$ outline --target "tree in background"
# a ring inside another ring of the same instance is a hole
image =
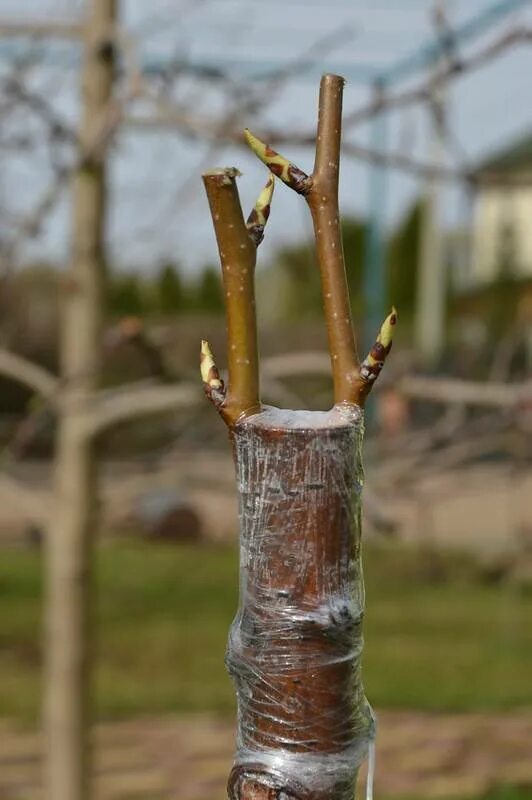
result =
[[[411,327],[414,316],[419,263],[419,245],[421,225],[421,204],[417,199],[410,207],[389,239],[387,251],[387,281],[388,295],[401,309],[402,327],[407,329]]]
[[[286,289],[283,293],[284,299],[283,316],[290,319],[306,316],[312,317],[321,313],[322,299],[320,281],[312,242],[303,242],[281,249],[274,269],[279,269],[286,279]],[[362,270],[365,223],[357,218],[351,218],[344,221],[341,226],[346,270],[352,307],[357,317],[362,311]]]
[[[211,313],[215,314],[222,313],[224,309],[223,296],[218,276],[218,272],[213,266],[209,265],[203,269],[197,284],[194,302],[194,309],[206,313]]]
[[[400,305],[407,329],[413,321],[419,263],[419,242],[421,222],[421,206],[419,200],[415,200],[390,236],[387,245],[387,297],[390,304],[392,299]],[[317,316],[321,311],[321,292],[318,272],[316,266],[312,243],[307,241],[283,248],[279,251],[275,265],[269,269],[279,270],[283,278],[283,301],[282,316],[288,319]],[[361,318],[364,312],[362,269],[366,230],[366,222],[353,216],[342,223],[342,236],[351,304],[356,317]]]
[[[157,311],[164,315],[169,315],[183,310],[187,302],[186,292],[182,280],[179,267],[176,263],[169,262],[161,266],[157,274],[155,281],[155,304]]]
[[[146,299],[142,279],[136,273],[128,272],[111,278],[108,283],[107,294],[107,303],[110,314],[115,316],[142,315],[146,310]]]
[[[54,496],[53,511],[46,540],[46,642],[44,680],[44,704],[46,763],[46,797],[50,800],[89,800],[90,792],[91,743],[89,737],[90,702],[89,683],[91,649],[91,558],[96,522],[97,500],[97,478],[94,439],[90,432],[90,399],[99,388],[103,355],[103,306],[106,272],[105,231],[107,174],[106,148],[99,140],[99,128],[112,102],[115,71],[114,33],[118,16],[118,0],[93,0],[88,4],[84,28],[84,50],[81,77],[82,110],[77,137],[78,151],[72,178],[72,223],[70,257],[62,294],[61,355],[61,405],[56,436],[56,455],[53,474]]]
[[[355,218],[349,218],[342,225],[342,232],[345,262],[351,305],[355,318],[361,318],[363,311],[363,295],[362,291],[363,281],[363,275],[362,271],[365,233],[366,229],[366,225],[365,221]]]

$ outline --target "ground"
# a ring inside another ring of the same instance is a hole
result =
[[[509,792],[512,785],[520,787],[520,798],[532,793],[532,761],[529,756],[532,737],[532,588],[509,580],[490,581],[469,557],[417,546],[382,545],[365,549],[367,608],[364,672],[367,695],[380,713],[378,788],[379,795],[477,798],[489,791]],[[234,695],[223,666],[225,641],[237,598],[237,554],[234,547],[174,546],[115,540],[97,548],[95,579],[98,632],[96,644],[96,711],[100,721],[99,782],[103,787],[102,800],[212,800],[222,798],[233,746]],[[40,628],[42,609],[42,555],[39,549],[2,548],[0,563],[0,743],[0,800],[33,800],[30,787],[38,781],[38,702],[41,655]]]
[[[529,756],[532,737],[532,717],[522,714],[488,715],[484,714],[440,715],[410,712],[381,712],[379,716],[379,728],[377,753],[376,796],[429,799],[487,797],[521,800],[532,798],[532,761]],[[99,725],[95,733],[95,785],[98,800],[221,800],[225,795],[225,785],[231,764],[234,730],[233,722],[219,717],[198,714],[190,716],[136,719],[132,721]],[[5,725],[0,730],[2,749],[0,753],[0,800],[40,800],[40,740],[36,734],[16,731]],[[360,781],[363,785],[365,775],[361,773]]]

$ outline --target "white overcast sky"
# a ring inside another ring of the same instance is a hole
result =
[[[430,21],[431,0],[231,0],[121,0],[122,23],[136,39],[143,59],[161,62],[177,53],[194,61],[240,60],[249,72],[259,72],[267,61],[279,65],[304,52],[316,39],[344,28],[352,34],[317,62],[315,69],[292,80],[262,115],[249,121],[259,135],[261,124],[306,131],[314,125],[318,76],[323,71],[342,71],[351,76],[345,91],[345,111],[353,109],[368,97],[368,84],[355,76],[371,68],[388,68],[435,36]],[[209,150],[206,144],[183,139],[175,132],[134,132],[126,129],[120,134],[112,159],[112,212],[108,239],[115,264],[148,269],[165,258],[176,258],[190,271],[207,260],[216,261],[214,239],[199,175]],[[457,143],[472,163],[532,128],[532,45],[517,47],[480,70],[454,82],[447,95],[450,125]],[[278,186],[266,239],[260,251],[263,262],[268,262],[277,246],[309,235],[309,223],[305,204],[283,186]],[[21,209],[35,201],[48,179],[43,153],[29,154],[15,163],[0,157],[0,192]],[[430,126],[425,109],[413,108],[390,115],[388,148],[424,159],[430,156]],[[81,15],[84,3],[71,0],[0,0],[0,18],[74,20]],[[50,50],[50,65],[44,78],[53,87],[54,99],[63,113],[72,118],[77,114],[75,69],[71,51]],[[212,154],[212,166],[237,165],[244,174],[239,183],[246,211],[265,178],[264,168],[243,150],[225,147]],[[63,261],[68,250],[68,205],[66,198],[50,219],[41,237],[32,246],[31,255]],[[344,159],[341,182],[342,212],[364,214],[367,210],[368,165]],[[421,188],[419,180],[390,171],[385,207],[388,223],[394,222]],[[532,3],[523,0],[519,8],[461,50],[465,55],[519,23],[532,26]],[[453,25],[458,25],[493,5],[496,0],[448,0],[448,14]],[[445,223],[454,226],[464,221],[465,205],[456,189],[442,193],[442,212]],[[312,153],[304,150],[287,153],[307,171],[312,167]],[[370,131],[365,126],[354,129],[348,137],[355,142],[370,144]],[[192,95],[191,100],[204,114],[215,97],[208,93],[203,98]],[[190,179],[179,197],[177,190],[185,178]],[[417,82],[424,73],[416,73],[411,80]]]

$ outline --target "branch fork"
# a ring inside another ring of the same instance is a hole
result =
[[[345,80],[338,75],[327,74],[321,77],[314,170],[310,176],[247,129],[243,135],[250,148],[269,169],[272,177],[260,195],[248,221],[244,223],[235,179],[239,172],[234,169],[216,170],[203,176],[211,211],[221,260],[227,311],[229,353],[227,391],[208,382],[220,380],[213,360],[208,372],[201,371],[206,391],[230,427],[242,417],[260,410],[257,339],[254,291],[254,273],[257,247],[261,243],[269,214],[273,188],[273,175],[306,200],[312,217],[323,296],[323,301],[333,379],[335,405],[344,403],[363,406],[391,348],[397,314],[394,308],[384,322],[373,346],[364,360],[359,362],[352,322],[343,250],[338,200],[343,89]],[[202,364],[209,364],[207,353],[202,343]]]

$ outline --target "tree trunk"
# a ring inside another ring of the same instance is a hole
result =
[[[329,412],[307,412],[270,409],[248,418],[233,429],[241,518],[240,607],[230,633],[227,662],[237,689],[238,709],[237,754],[228,787],[232,800],[254,800],[280,797],[301,800],[352,800],[358,768],[373,736],[373,717],[363,692],[360,671],[364,595],[360,554],[360,520],[362,413],[357,407],[337,407]]]
[[[65,282],[61,341],[63,389],[59,415],[54,482],[54,511],[47,539],[46,664],[44,707],[46,736],[46,786],[48,800],[87,800],[89,795],[88,690],[90,550],[96,512],[95,467],[89,417],[91,399],[98,384],[101,355],[102,288],[104,276],[104,232],[106,173],[103,157],[93,153],[94,130],[101,122],[111,97],[114,69],[113,40],[117,0],[91,0],[85,31],[85,58],[82,79],[82,118],[79,134],[80,154],[73,180],[73,219],[71,264]]]

